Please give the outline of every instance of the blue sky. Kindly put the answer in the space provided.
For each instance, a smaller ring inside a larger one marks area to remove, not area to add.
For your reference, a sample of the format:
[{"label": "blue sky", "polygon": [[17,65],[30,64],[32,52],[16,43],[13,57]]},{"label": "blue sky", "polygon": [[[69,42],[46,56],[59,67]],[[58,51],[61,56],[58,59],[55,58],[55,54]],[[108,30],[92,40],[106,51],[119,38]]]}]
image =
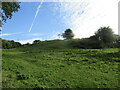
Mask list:
[{"label": "blue sky", "polygon": [[[58,37],[57,35],[64,32],[66,30],[64,29],[70,28],[72,29],[75,35],[75,38],[81,38],[88,37],[94,34],[95,31],[102,26],[110,26],[117,35],[118,29],[117,31],[118,19],[118,14],[117,9],[118,1],[113,0],[109,1],[109,0],[104,1],[106,0],[79,0],[81,1],[76,3],[70,2],[41,2],[23,2],[19,5],[21,5],[21,7],[18,12],[14,13],[12,19],[7,20],[6,24],[5,22],[2,28],[2,38],[10,40],[13,40],[18,41],[22,43],[28,43],[26,42],[33,43],[31,42],[37,39],[44,40],[48,40],[57,39]],[[31,31],[30,28],[33,21],[33,27],[32,25]],[[36,15],[36,19],[35,16],[35,14]],[[37,14],[35,13],[38,12]]]},{"label": "blue sky", "polygon": [[55,13],[54,12],[51,7],[52,3],[47,3],[47,2],[42,4],[41,9],[40,9],[38,14],[36,18],[33,26],[31,30],[31,32],[29,32],[29,29],[32,23],[33,19],[35,15],[35,13],[39,4],[41,3],[39,1],[38,3],[36,2],[29,3],[31,2],[27,3],[20,3],[21,7],[18,12],[14,13],[12,19],[8,20],[7,21],[3,26],[2,28],[3,30],[3,34],[2,38],[8,39],[11,40],[21,40],[19,41],[23,40],[36,39],[46,40],[53,39],[55,34],[56,34],[56,31],[60,32],[61,34],[63,30],[66,29],[65,25],[61,24],[61,19],[59,17],[59,11]]}]

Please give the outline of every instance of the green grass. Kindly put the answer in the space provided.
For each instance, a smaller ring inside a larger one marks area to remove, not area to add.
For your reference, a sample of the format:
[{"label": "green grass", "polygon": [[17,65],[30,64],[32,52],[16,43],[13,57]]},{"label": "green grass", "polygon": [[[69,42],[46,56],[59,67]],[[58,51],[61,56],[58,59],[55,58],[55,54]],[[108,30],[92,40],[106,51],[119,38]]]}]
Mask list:
[{"label": "green grass", "polygon": [[[118,79],[119,74],[118,65],[120,61],[120,52],[116,49],[74,49],[66,48],[65,43],[64,45],[65,47],[61,49],[61,47],[54,49],[52,49],[56,47],[54,46],[53,46],[51,42],[46,42],[50,44],[46,45],[43,46],[42,44],[32,45],[14,49],[9,49],[3,50],[3,61],[2,59],[3,65],[3,87],[6,88],[117,88],[119,87],[118,82],[119,77]],[[54,44],[57,45],[57,44],[58,43]]]}]

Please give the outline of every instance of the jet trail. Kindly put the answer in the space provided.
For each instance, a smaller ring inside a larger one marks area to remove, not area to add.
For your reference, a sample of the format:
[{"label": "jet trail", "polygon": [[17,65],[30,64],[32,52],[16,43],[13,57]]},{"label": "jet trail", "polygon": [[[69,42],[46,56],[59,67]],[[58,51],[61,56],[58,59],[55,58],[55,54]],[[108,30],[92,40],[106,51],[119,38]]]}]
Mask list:
[{"label": "jet trail", "polygon": [[30,27],[29,32],[31,32],[33,26],[36,18],[40,9],[42,5],[43,1],[41,1],[41,2],[37,8],[36,13],[34,17],[33,21]]}]

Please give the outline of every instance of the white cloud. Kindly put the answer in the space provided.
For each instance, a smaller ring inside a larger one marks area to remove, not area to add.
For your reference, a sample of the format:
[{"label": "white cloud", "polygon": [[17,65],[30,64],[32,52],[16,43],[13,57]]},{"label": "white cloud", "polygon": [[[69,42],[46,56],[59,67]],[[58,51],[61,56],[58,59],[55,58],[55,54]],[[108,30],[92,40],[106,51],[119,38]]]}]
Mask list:
[{"label": "white cloud", "polygon": [[57,11],[59,8],[60,12],[61,18],[68,28],[69,28],[73,29],[73,33],[74,32],[76,36],[74,37],[79,38],[84,37],[88,37],[94,34],[94,32],[98,30],[101,26],[110,26],[117,35],[118,31],[118,1],[120,0],[80,0],[80,1],[76,3],[72,2],[60,2],[55,4],[56,7],[57,5]]},{"label": "white cloud", "polygon": [[16,33],[4,33],[0,34],[2,36],[8,36],[18,34],[22,33],[20,32]]},{"label": "white cloud", "polygon": [[17,42],[21,42],[19,43],[24,44],[28,43],[32,44],[34,40],[43,40],[40,38],[32,38],[34,39],[22,40]]},{"label": "white cloud", "polygon": [[42,36],[44,34],[38,33],[30,33],[32,34],[29,33],[25,35],[32,36]]},{"label": "white cloud", "polygon": [[56,32],[57,31],[53,31],[52,35],[50,39],[50,40],[55,39],[59,39],[63,40],[63,37],[62,36],[58,36],[58,34],[62,34],[58,31]]},{"label": "white cloud", "polygon": [[7,36],[12,35],[14,34],[9,34],[5,33],[7,34],[1,34],[1,36]]}]

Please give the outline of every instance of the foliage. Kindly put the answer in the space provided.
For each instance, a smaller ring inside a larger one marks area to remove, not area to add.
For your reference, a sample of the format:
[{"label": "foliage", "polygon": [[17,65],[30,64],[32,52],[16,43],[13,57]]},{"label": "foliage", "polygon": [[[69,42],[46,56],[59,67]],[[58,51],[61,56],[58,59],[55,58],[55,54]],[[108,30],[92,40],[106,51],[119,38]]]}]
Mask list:
[{"label": "foliage", "polygon": [[[25,46],[31,46],[35,44],[37,48],[38,47],[44,46],[42,48],[44,47],[45,49],[46,47],[50,49],[53,48],[51,49],[56,49],[71,48],[76,48],[89,49],[93,49],[108,48],[120,48],[120,36],[115,34],[110,34],[114,37],[111,38],[115,38],[111,41],[113,42],[108,42],[111,40],[109,40],[105,42],[106,38],[105,40],[104,39],[103,36],[106,35],[105,33],[107,33],[107,31],[104,33],[103,32],[105,31],[102,32],[101,28],[100,30],[98,30],[96,34],[92,36],[91,36],[88,38],[77,39],[73,39],[59,40],[60,39],[52,40],[48,40],[44,41],[36,40],[32,43],[34,44],[29,44],[29,43],[22,45]],[[12,48],[16,47],[12,44],[12,46],[8,44],[4,43],[3,44],[3,48],[4,48],[8,49],[5,47],[14,47]],[[105,37],[109,39],[110,39],[109,36],[107,36]],[[103,35],[99,33],[101,33],[105,34]],[[110,32],[109,31],[107,28],[108,32]],[[101,38],[103,39],[100,39]],[[104,43],[103,42],[104,40]]]},{"label": "foliage", "polygon": [[115,47],[116,47],[120,48],[120,35],[115,35],[115,43],[114,41]]},{"label": "foliage", "polygon": [[24,43],[23,46],[27,46],[31,45],[28,41],[25,45]]},{"label": "foliage", "polygon": [[13,12],[17,12],[20,7],[20,3],[18,2],[2,2],[2,21],[6,22],[7,19],[11,19],[13,15]]},{"label": "foliage", "polygon": [[101,48],[100,43],[99,41],[96,41],[89,38],[84,38],[79,40],[73,41],[72,40],[71,45],[75,48],[89,49],[100,49]]},{"label": "foliage", "polygon": [[36,40],[32,43],[35,44],[42,42],[40,40]]},{"label": "foliage", "polygon": [[101,29],[100,27],[96,33],[95,32],[95,36],[101,43],[103,48],[104,47],[108,45],[113,44],[114,40],[115,42],[115,37],[111,28],[109,27],[101,27]]},{"label": "foliage", "polygon": [[66,29],[66,31],[62,34],[63,38],[67,39],[71,39],[75,36],[74,35],[71,29]]},{"label": "foliage", "polygon": [[7,40],[1,39],[2,43],[2,47],[3,49],[7,49],[16,48],[21,46],[21,43],[17,42],[14,42],[12,39],[11,41]]},{"label": "foliage", "polygon": [[102,27],[99,29],[98,30],[95,34],[95,35],[88,37],[90,38],[85,38],[75,41],[71,42],[72,46],[76,48],[90,49],[94,49],[107,48],[119,48],[120,46],[120,36],[113,33],[112,29],[108,27]]}]

